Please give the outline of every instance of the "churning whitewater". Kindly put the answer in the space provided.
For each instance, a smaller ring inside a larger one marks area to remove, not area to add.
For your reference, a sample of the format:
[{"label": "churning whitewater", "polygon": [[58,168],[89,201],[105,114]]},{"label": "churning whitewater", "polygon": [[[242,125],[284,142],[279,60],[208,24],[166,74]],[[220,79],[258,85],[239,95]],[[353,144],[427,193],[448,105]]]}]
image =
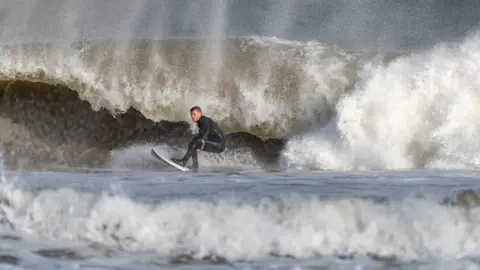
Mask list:
[{"label": "churning whitewater", "polygon": [[[268,38],[226,38],[216,46],[205,46],[206,40],[181,39],[158,41],[137,40],[128,42],[112,41],[79,42],[70,44],[29,44],[3,46],[0,55],[0,78],[2,82],[2,121],[9,131],[1,131],[2,145],[7,158],[11,152],[38,160],[66,161],[74,159],[93,166],[118,163],[111,151],[146,143],[154,146],[162,143],[184,147],[185,141],[171,140],[190,136],[188,108],[197,104],[218,121],[225,131],[239,138],[230,148],[248,147],[247,156],[238,159],[238,164],[276,162],[288,167],[335,170],[420,168],[431,167],[475,167],[480,163],[477,153],[479,149],[477,121],[480,115],[476,107],[480,82],[477,76],[480,34],[474,33],[460,43],[439,44],[432,49],[400,54],[380,54],[345,51],[337,47],[316,42],[297,42]],[[288,142],[285,147],[281,141],[261,142],[267,138],[277,138]],[[33,132],[23,130],[38,126]],[[210,61],[215,54],[216,61]]]},{"label": "churning whitewater", "polygon": [[23,190],[9,182],[0,184],[1,233],[27,239],[43,238],[62,243],[74,242],[76,247],[94,245],[105,249],[122,250],[130,252],[153,252],[163,257],[190,256],[195,259],[218,258],[232,262],[261,260],[270,256],[303,259],[321,256],[333,256],[352,259],[369,256],[376,260],[416,261],[449,260],[476,253],[480,247],[480,232],[476,224],[480,221],[480,215],[476,207],[465,202],[469,200],[478,202],[479,194],[470,190],[454,198],[446,198],[440,201],[426,197],[409,197],[399,200],[391,200],[384,198],[321,198],[317,196],[308,197],[295,195],[273,198],[265,197],[247,202],[243,199],[213,198],[206,199],[192,198],[163,199],[157,202],[141,202],[120,193],[79,191],[71,188],[47,189],[32,191]]},{"label": "churning whitewater", "polygon": [[[337,103],[339,96],[354,84],[357,56],[316,42],[307,43],[293,42],[267,38],[233,38],[220,41],[220,52],[214,50],[204,42],[216,42],[199,40],[133,41],[129,42],[113,41],[84,42],[67,45],[61,44],[34,44],[7,46],[2,48],[0,69],[3,80],[20,80],[39,81],[52,84],[62,84],[74,90],[96,110],[104,107],[113,114],[124,111],[132,107],[138,110],[147,118],[156,121],[189,121],[189,109],[192,104],[197,104],[216,117],[227,131],[247,131],[262,136],[282,137],[292,133],[294,129],[306,130],[316,118],[328,118],[328,110]],[[216,64],[209,60],[215,55],[220,55]]]},{"label": "churning whitewater", "polygon": [[336,105],[336,115],[330,124],[325,127],[303,135],[289,141],[284,157],[289,164],[318,169],[397,169],[435,167],[440,168],[457,167],[476,168],[480,163],[479,125],[480,117],[478,106],[480,99],[480,80],[478,76],[480,69],[480,36],[477,32],[460,44],[441,44],[429,50],[403,56],[396,59],[385,65],[377,65],[371,62],[367,63],[362,71],[357,73],[359,78],[353,90],[342,97]]},{"label": "churning whitewater", "polygon": [[[0,135],[10,164],[18,164],[18,155],[36,161],[50,160],[61,163],[100,166],[118,163],[109,151],[146,143],[151,147],[160,144],[184,146],[190,133],[185,121],[190,122],[188,109],[194,105],[199,105],[222,126],[229,135],[226,156],[238,156],[237,152],[245,152],[246,156],[238,159],[237,165],[254,163],[267,164],[277,162],[285,140],[293,134],[301,134],[318,125],[328,122],[340,97],[355,84],[356,68],[359,56],[316,42],[293,42],[270,38],[228,38],[220,41],[218,46],[207,46],[214,41],[183,39],[157,41],[141,40],[128,42],[114,41],[79,42],[71,44],[38,44],[11,45],[2,47],[0,58],[0,74],[5,125],[13,118],[9,131]],[[364,55],[365,59],[381,56]],[[217,55],[215,64],[209,60]],[[27,140],[29,145],[20,145]]]}]

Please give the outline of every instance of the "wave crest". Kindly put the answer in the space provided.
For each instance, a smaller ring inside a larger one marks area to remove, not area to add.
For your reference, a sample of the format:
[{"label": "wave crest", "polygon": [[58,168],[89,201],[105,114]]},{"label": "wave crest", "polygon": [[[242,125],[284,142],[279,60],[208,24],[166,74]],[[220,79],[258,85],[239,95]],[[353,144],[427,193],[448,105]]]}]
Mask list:
[{"label": "wave crest", "polygon": [[150,120],[189,121],[188,109],[195,104],[203,107],[206,113],[218,120],[227,132],[246,131],[262,137],[282,137],[308,130],[314,124],[328,120],[339,97],[355,83],[357,56],[319,43],[288,42],[274,39],[234,38],[217,41],[196,40],[132,41],[96,41],[67,44],[30,44],[10,46],[3,46],[0,52],[0,78],[6,80],[25,80],[64,85],[78,92],[81,99],[88,101],[94,110],[106,109],[113,114],[134,108]]}]

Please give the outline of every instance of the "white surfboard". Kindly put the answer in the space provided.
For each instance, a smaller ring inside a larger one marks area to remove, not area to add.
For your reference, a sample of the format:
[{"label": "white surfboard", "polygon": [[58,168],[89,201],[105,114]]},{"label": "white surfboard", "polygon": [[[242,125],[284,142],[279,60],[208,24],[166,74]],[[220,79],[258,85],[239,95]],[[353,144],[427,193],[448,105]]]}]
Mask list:
[{"label": "white surfboard", "polygon": [[178,164],[177,164],[170,160],[162,156],[152,149],[151,152],[152,156],[153,156],[163,162],[178,169],[182,171],[188,171],[191,169],[184,167],[183,167]]}]

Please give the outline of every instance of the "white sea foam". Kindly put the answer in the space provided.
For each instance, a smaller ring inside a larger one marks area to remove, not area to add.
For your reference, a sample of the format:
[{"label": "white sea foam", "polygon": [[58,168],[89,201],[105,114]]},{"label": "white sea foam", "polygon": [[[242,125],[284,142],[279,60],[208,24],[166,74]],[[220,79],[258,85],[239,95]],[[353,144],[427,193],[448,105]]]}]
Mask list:
[{"label": "white sea foam", "polygon": [[386,66],[366,64],[364,71],[359,73],[360,79],[352,92],[342,98],[337,105],[337,116],[328,127],[291,140],[284,154],[284,161],[292,166],[311,167],[318,169],[386,169],[414,168],[423,167],[477,167],[480,163],[480,143],[478,139],[480,132],[480,113],[478,106],[480,99],[480,67],[478,63],[480,59],[480,34],[475,33],[460,44],[441,44],[429,50],[398,58],[394,60]]},{"label": "white sea foam", "polygon": [[[260,135],[283,136],[307,129],[321,115],[325,119],[328,110],[334,106],[340,95],[354,83],[355,65],[357,58],[353,55],[318,42],[294,42],[271,38],[249,37],[236,40],[226,40],[224,44],[211,40],[212,44],[206,45],[199,41],[181,40],[149,41],[144,49],[139,41],[130,43],[114,42],[86,42],[79,44],[39,44],[5,47],[0,52],[0,80],[20,79],[66,85],[75,91],[96,110],[105,108],[114,113],[133,107],[137,109],[146,117],[153,120],[189,121],[189,108],[195,105],[201,106],[207,114],[215,117],[226,131],[237,130],[251,131]],[[213,56],[215,63],[209,61]]]},{"label": "white sea foam", "polygon": [[1,214],[4,221],[1,229],[5,233],[15,233],[26,236],[45,237],[58,241],[99,243],[114,248],[122,248],[131,251],[153,251],[163,256],[173,256],[181,254],[191,254],[199,258],[209,255],[221,256],[231,261],[263,259],[272,254],[305,258],[321,255],[364,255],[375,254],[379,256],[394,257],[400,260],[453,259],[474,254],[480,247],[480,230],[476,225],[480,220],[480,212],[474,208],[469,210],[440,205],[435,201],[408,198],[400,202],[380,203],[357,199],[338,199],[326,200],[286,197],[280,203],[265,198],[258,203],[229,200],[220,200],[209,202],[196,199],[178,199],[156,204],[144,204],[121,195],[95,195],[66,188],[47,190],[31,193],[5,183],[0,185],[1,197],[10,203],[1,203]]}]

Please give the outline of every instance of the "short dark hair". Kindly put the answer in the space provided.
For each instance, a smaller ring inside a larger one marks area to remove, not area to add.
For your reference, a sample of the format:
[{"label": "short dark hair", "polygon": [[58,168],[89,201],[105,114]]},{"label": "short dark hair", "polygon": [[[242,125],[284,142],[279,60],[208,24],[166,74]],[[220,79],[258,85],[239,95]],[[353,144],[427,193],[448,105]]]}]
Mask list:
[{"label": "short dark hair", "polygon": [[201,112],[202,112],[201,108],[198,106],[194,106],[190,109],[190,113],[194,111],[195,110]]}]

